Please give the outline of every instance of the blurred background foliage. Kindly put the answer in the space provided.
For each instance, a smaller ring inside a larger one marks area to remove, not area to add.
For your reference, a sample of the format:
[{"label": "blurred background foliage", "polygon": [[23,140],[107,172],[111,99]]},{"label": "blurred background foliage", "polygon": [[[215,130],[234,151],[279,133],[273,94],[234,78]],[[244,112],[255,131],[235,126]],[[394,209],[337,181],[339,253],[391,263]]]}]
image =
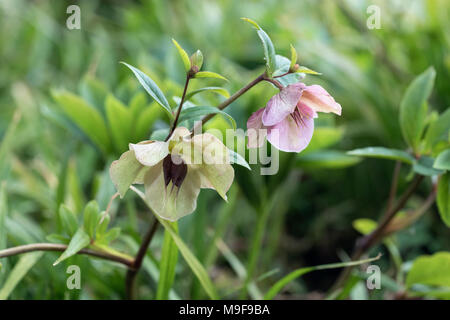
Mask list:
[{"label": "blurred background foliage", "polygon": [[[154,131],[167,126],[168,118],[142,89],[127,68],[117,62],[125,61],[140,68],[153,77],[168,98],[180,96],[184,79],[181,62],[170,40],[174,37],[190,54],[200,48],[205,56],[204,69],[217,72],[231,80],[223,86],[233,93],[263,71],[263,56],[259,39],[241,17],[253,18],[270,34],[278,53],[289,57],[289,43],[297,49],[300,63],[323,73],[320,77],[308,76],[304,82],[321,84],[343,106],[343,115],[339,117],[320,115],[312,144],[296,160],[294,169],[289,155],[281,155],[281,174],[267,179],[252,175],[260,183],[277,185],[268,192],[276,194],[256,276],[258,288],[266,288],[283,275],[299,267],[345,260],[358,236],[351,223],[358,218],[378,219],[387,200],[394,162],[373,159],[362,162],[341,152],[361,147],[376,145],[406,149],[398,123],[398,108],[406,88],[413,78],[431,65],[437,70],[435,85],[429,104],[439,114],[450,106],[450,35],[449,30],[450,4],[447,0],[299,1],[277,0],[251,1],[76,1],[81,8],[81,30],[68,30],[66,9],[73,1],[39,0],[2,0],[0,4],[0,115],[0,176],[6,195],[3,206],[4,226],[0,230],[0,249],[26,243],[42,242],[58,229],[57,209],[63,202],[79,215],[89,200],[96,199],[102,211],[115,191],[108,174],[109,163],[127,149],[127,143],[147,139]],[[247,169],[236,168],[238,177],[226,205],[211,191],[202,191],[196,212],[179,222],[181,236],[208,269],[223,298],[233,298],[242,284],[242,268],[249,254],[250,239],[258,213],[248,200],[250,191],[240,188],[239,174]],[[124,297],[124,269],[108,262],[77,256],[55,267],[50,266],[56,258],[55,253],[45,253],[11,293],[9,299],[50,298],[116,299]],[[391,239],[407,267],[417,256],[450,249],[449,230],[440,220],[433,206],[421,220]],[[131,253],[135,251],[151,217],[134,195],[129,193],[123,201],[112,203],[112,224],[123,228],[115,247]],[[87,133],[95,120],[83,128],[83,117],[77,123],[57,97],[70,91],[95,108],[104,120],[107,135],[96,142]],[[339,274],[336,269],[311,274],[292,283],[278,298],[321,298]],[[269,83],[261,83],[226,109],[243,129],[249,114],[263,106],[276,91]],[[164,234],[158,233],[144,264],[139,280],[139,298],[153,298],[159,273],[158,263]],[[205,292],[180,258],[170,298],[205,298]],[[378,299],[391,297],[400,284],[387,281],[382,290],[368,291],[356,285],[349,297]],[[77,263],[82,269],[82,290],[67,291],[65,267]],[[371,3],[381,7],[381,29],[369,30],[366,26],[367,8]],[[111,109],[131,108],[132,115],[115,124],[107,104],[119,104]],[[386,253],[379,264],[387,279],[395,278],[395,264]],[[196,104],[216,105],[224,98],[211,92],[193,98]],[[0,277],[0,288],[19,258],[3,259]],[[431,186],[424,184],[408,206],[419,204]],[[207,126],[225,129],[230,123],[217,115]],[[219,80],[207,80],[212,85],[224,85]],[[372,252],[385,252],[385,247],[377,246]],[[192,88],[201,88],[200,80],[195,80]],[[404,189],[407,181],[403,178],[398,189]],[[257,287],[251,297],[259,297]],[[128,135],[117,135],[118,128]],[[406,177],[408,170],[403,168],[401,174]],[[213,237],[219,245],[211,245]],[[173,107],[176,100],[168,99]]]}]

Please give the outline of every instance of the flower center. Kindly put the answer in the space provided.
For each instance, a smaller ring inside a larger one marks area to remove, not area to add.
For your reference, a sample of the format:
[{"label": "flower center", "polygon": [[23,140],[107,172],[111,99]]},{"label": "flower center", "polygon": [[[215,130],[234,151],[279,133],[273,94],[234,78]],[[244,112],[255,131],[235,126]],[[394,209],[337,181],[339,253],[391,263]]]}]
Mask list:
[{"label": "flower center", "polygon": [[297,126],[304,125],[304,121],[303,120],[306,116],[301,113],[298,108],[295,108],[294,113],[293,111],[290,115],[293,119],[297,125]]},{"label": "flower center", "polygon": [[178,156],[169,154],[164,158],[163,163],[163,169],[165,185],[167,187],[171,181],[173,186],[180,187],[185,178],[187,174],[187,166],[182,159]]}]

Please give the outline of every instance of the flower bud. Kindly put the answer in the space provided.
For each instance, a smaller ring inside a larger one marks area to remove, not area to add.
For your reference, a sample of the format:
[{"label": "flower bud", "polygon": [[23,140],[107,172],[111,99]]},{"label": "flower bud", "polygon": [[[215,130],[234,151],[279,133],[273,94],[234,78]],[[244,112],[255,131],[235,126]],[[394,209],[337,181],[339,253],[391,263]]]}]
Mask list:
[{"label": "flower bud", "polygon": [[197,72],[201,69],[203,62],[203,56],[201,51],[199,50],[197,50],[190,58],[191,63],[192,67],[196,66],[198,70],[195,72]]}]

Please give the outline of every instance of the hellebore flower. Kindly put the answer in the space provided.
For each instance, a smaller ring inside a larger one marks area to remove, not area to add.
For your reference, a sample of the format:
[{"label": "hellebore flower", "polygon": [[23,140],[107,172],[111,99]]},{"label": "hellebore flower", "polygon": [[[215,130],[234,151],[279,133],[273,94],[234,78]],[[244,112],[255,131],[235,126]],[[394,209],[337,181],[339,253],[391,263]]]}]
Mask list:
[{"label": "hellebore flower", "polygon": [[152,210],[162,218],[173,221],[191,213],[195,210],[198,196],[201,188],[208,188],[215,189],[223,199],[227,200],[226,193],[234,180],[234,170],[230,163],[228,150],[219,139],[208,133],[201,134],[191,137],[189,129],[182,127],[177,127],[168,142],[158,141],[146,141],[129,145],[130,150],[122,154],[120,158],[112,163],[110,169],[111,178],[121,197],[123,197],[131,184],[144,184],[145,190],[145,199]]},{"label": "hellebore flower", "polygon": [[248,130],[248,147],[253,148],[260,147],[263,143],[266,136],[270,143],[280,150],[288,152],[299,152],[306,148],[312,137],[314,129],[314,120],[317,116],[317,112],[331,112],[341,116],[341,105],[336,102],[328,93],[325,89],[318,85],[307,86],[300,82],[288,86],[282,89],[281,92],[271,98],[265,107],[258,110],[251,115],[247,122],[247,128],[256,130]]}]

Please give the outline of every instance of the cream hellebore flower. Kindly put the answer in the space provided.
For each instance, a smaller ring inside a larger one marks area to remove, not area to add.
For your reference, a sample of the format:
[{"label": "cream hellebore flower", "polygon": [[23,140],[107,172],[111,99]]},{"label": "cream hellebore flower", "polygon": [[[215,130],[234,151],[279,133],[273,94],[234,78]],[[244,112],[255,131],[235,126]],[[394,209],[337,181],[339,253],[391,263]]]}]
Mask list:
[{"label": "cream hellebore flower", "polygon": [[288,152],[299,152],[306,148],[312,137],[314,129],[314,120],[317,116],[317,112],[334,113],[341,116],[341,107],[327,91],[318,85],[307,86],[300,82],[288,86],[282,89],[281,92],[271,98],[265,107],[258,110],[251,115],[247,122],[248,134],[248,147],[253,148],[260,147],[263,143],[266,136],[270,143],[280,150]]},{"label": "cream hellebore flower", "polygon": [[130,150],[122,154],[120,158],[112,163],[110,169],[111,179],[122,198],[132,184],[144,184],[145,190],[145,199],[152,210],[161,217],[170,221],[174,221],[193,212],[196,207],[197,198],[201,188],[208,188],[215,189],[223,199],[227,200],[226,193],[234,180],[234,170],[230,163],[228,150],[219,139],[208,133],[201,134],[191,137],[189,129],[182,127],[177,127],[168,142],[158,141],[143,141],[137,144],[129,144]]}]

